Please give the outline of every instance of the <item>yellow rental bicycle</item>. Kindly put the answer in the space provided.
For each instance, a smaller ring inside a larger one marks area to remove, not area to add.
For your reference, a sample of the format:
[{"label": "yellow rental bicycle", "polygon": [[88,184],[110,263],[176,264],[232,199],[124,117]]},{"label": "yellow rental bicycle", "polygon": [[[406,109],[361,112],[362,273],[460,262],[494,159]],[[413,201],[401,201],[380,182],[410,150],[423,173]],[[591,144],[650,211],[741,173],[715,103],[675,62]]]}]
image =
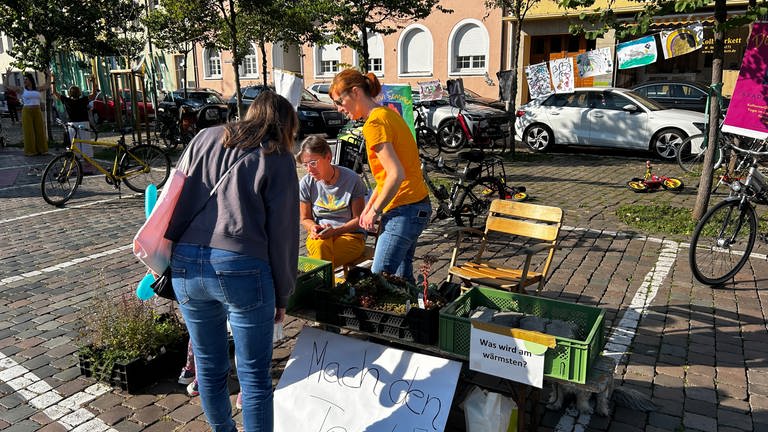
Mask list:
[{"label": "yellow rental bicycle", "polygon": [[[125,140],[125,135],[131,132],[132,128],[122,128],[120,137],[116,143],[94,140],[78,139],[78,127],[73,124],[56,120],[66,130],[71,128],[75,130],[75,135],[66,151],[52,160],[45,169],[41,181],[41,193],[46,202],[55,206],[62,206],[71,198],[82,181],[83,173],[80,157],[105,175],[105,181],[119,190],[121,182],[134,191],[142,194],[151,182],[161,188],[169,177],[171,165],[170,157],[160,148],[151,144],[144,144],[128,147]],[[85,154],[77,146],[78,142],[98,147],[111,148],[116,152],[110,169],[103,167],[99,162]]]}]

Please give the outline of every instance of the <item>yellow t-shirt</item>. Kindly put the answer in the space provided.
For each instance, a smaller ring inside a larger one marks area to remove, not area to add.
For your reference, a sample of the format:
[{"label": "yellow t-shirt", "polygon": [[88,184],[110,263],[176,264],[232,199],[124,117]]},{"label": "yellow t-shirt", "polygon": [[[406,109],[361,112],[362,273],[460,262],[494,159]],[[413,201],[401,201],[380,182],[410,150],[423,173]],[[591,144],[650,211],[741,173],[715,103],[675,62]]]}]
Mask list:
[{"label": "yellow t-shirt", "polygon": [[372,110],[363,127],[363,135],[365,139],[369,166],[376,182],[376,189],[380,193],[387,174],[372,147],[385,142],[391,143],[401,164],[404,169],[405,177],[393,199],[383,210],[387,211],[392,208],[421,201],[428,195],[428,189],[423,179],[417,145],[410,129],[402,117],[394,110],[384,107],[377,107]]}]

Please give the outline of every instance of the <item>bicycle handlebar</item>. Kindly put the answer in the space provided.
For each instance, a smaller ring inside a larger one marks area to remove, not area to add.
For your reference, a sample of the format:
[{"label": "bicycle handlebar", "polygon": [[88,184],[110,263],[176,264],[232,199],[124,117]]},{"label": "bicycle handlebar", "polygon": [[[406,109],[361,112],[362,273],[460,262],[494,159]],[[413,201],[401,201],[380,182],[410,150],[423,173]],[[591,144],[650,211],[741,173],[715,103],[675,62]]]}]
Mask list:
[{"label": "bicycle handlebar", "polygon": [[[764,156],[768,156],[768,151],[764,152],[757,151],[753,150],[745,149],[738,147],[735,144],[731,143],[730,146],[733,149],[739,152],[753,156],[760,157]],[[763,143],[760,147],[764,147],[768,138],[764,139],[763,138]]]}]

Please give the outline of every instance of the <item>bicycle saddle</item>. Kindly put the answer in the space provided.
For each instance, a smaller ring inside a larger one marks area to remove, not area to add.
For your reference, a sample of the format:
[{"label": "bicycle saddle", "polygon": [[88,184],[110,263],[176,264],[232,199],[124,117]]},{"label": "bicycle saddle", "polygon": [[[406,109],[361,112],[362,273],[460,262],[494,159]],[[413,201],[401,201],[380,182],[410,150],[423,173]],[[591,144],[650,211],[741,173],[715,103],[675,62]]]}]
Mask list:
[{"label": "bicycle saddle", "polygon": [[458,158],[461,160],[476,163],[482,162],[486,157],[485,153],[481,150],[477,149],[473,149],[471,150],[463,151],[458,154]]}]

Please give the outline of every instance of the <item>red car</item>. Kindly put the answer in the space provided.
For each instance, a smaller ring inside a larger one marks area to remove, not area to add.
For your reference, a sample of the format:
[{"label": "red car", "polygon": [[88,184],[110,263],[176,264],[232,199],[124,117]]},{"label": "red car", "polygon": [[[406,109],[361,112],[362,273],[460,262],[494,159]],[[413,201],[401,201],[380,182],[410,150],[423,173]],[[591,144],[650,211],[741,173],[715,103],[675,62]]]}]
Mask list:
[{"label": "red car", "polygon": [[[100,91],[96,96],[92,103],[92,110],[94,122],[99,125],[103,122],[115,122],[115,103],[113,98]],[[149,99],[144,104],[142,92],[137,91],[136,95],[140,121],[144,121],[146,115],[150,119],[154,119],[155,113],[154,108]],[[129,89],[124,89],[120,91],[121,99],[121,112],[126,113],[126,105],[129,114],[131,109],[131,94]]]}]

